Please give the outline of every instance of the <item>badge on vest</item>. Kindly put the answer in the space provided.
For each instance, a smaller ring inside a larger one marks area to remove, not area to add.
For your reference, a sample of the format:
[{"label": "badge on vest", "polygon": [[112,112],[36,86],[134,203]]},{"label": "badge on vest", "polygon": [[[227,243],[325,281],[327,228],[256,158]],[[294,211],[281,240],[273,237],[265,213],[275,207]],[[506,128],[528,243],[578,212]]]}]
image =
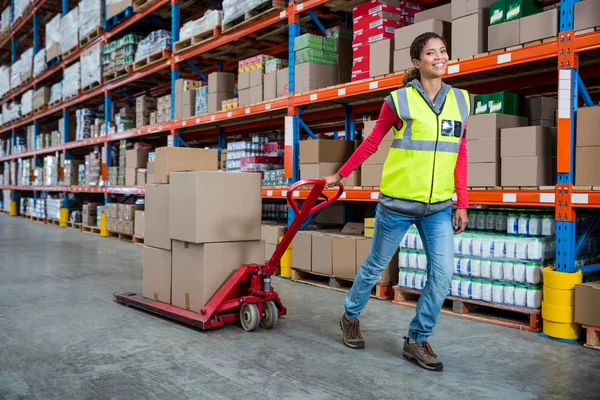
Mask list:
[{"label": "badge on vest", "polygon": [[441,136],[455,137],[460,138],[462,130],[462,121],[446,120],[442,120],[441,129]]}]

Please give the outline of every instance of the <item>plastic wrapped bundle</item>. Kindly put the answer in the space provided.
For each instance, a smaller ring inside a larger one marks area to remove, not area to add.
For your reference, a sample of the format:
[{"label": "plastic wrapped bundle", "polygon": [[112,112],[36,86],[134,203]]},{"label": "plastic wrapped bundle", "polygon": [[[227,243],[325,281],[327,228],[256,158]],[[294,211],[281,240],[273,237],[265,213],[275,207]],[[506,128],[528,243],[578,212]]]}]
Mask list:
[{"label": "plastic wrapped bundle", "polygon": [[61,21],[60,38],[60,44],[62,53],[65,53],[70,50],[78,46],[79,42],[79,38],[78,34],[79,30],[79,10],[77,6],[68,13],[68,14],[63,17]]},{"label": "plastic wrapped bundle", "polygon": [[79,37],[83,39],[84,37],[93,32],[98,28],[102,26],[104,21],[104,0],[82,0],[79,4]]},{"label": "plastic wrapped bundle", "polygon": [[10,29],[11,23],[11,8],[9,5],[8,7],[4,9],[1,15],[1,22],[0,20],[1,28],[1,32],[4,32]]},{"label": "plastic wrapped bundle", "polygon": [[81,66],[80,62],[78,62],[68,67],[64,71],[64,75],[62,95],[63,100],[66,100],[72,97],[77,95],[79,90],[81,89]]},{"label": "plastic wrapped bundle", "polygon": [[46,53],[45,49],[41,49],[36,55],[35,53],[33,64],[33,73],[34,77],[37,77],[43,73],[43,72],[46,68]]},{"label": "plastic wrapped bundle", "polygon": [[250,11],[266,3],[272,3],[272,0],[223,0],[222,4],[223,14],[223,19],[222,23],[224,24],[228,23]]},{"label": "plastic wrapped bundle", "polygon": [[33,110],[33,89],[26,91],[22,96],[21,101],[21,109],[22,115],[26,115],[32,112]]},{"label": "plastic wrapped bundle", "polygon": [[51,92],[50,97],[49,104],[52,104],[61,100],[62,99],[63,91],[63,85],[62,81],[51,86]]},{"label": "plastic wrapped bundle", "polygon": [[81,68],[81,85],[83,89],[91,86],[96,83],[100,83],[102,76],[102,48],[100,43],[82,53],[80,58]]},{"label": "plastic wrapped bundle", "polygon": [[11,66],[1,66],[0,69],[0,97],[4,97],[4,95],[10,91]]},{"label": "plastic wrapped bundle", "polygon": [[58,13],[53,19],[46,24],[46,50],[49,50],[52,46],[56,44],[60,44],[61,40],[61,30],[62,16]]},{"label": "plastic wrapped bundle", "polygon": [[21,68],[22,62],[19,58],[19,60],[13,64],[11,70],[10,85],[11,89],[17,88],[21,83]]},{"label": "plastic wrapped bundle", "polygon": [[17,23],[19,18],[23,16],[25,12],[29,5],[29,0],[14,0],[14,10],[13,25]]},{"label": "plastic wrapped bundle", "polygon": [[170,50],[172,42],[171,41],[171,33],[165,30],[160,30],[153,32],[140,42],[139,42],[135,56],[135,62],[142,60],[151,55],[166,49]]},{"label": "plastic wrapped bundle", "polygon": [[21,60],[21,81],[23,82],[32,77],[33,67],[33,58],[34,54],[33,52],[33,48],[30,48],[23,52],[20,58]]},{"label": "plastic wrapped bundle", "polygon": [[180,40],[184,40],[199,34],[213,31],[215,27],[220,26],[223,18],[223,12],[215,10],[208,10],[204,15],[204,16],[196,20],[188,22],[181,28],[180,35]]}]

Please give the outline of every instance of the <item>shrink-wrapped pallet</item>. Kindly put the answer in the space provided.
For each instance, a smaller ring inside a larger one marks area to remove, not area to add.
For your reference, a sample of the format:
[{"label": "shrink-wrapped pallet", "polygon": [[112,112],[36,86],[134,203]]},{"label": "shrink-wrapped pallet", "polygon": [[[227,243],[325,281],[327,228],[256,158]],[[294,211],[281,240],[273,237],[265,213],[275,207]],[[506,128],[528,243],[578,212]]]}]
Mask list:
[{"label": "shrink-wrapped pallet", "polygon": [[64,76],[62,92],[63,101],[77,95],[79,90],[81,89],[81,66],[80,62],[76,62],[64,70]]},{"label": "shrink-wrapped pallet", "polygon": [[46,50],[44,49],[40,49],[36,55],[35,53],[33,64],[33,73],[34,77],[38,77],[40,75],[45,71],[46,67]]},{"label": "shrink-wrapped pallet", "polygon": [[79,4],[79,38],[82,39],[99,28],[103,26],[104,18],[105,3],[104,0],[82,0]]},{"label": "shrink-wrapped pallet", "polygon": [[91,48],[83,52],[80,58],[81,68],[81,87],[86,88],[91,86],[96,83],[101,83],[102,79],[102,55],[103,55],[101,43],[98,43]]},{"label": "shrink-wrapped pallet", "polygon": [[79,35],[78,37],[79,29],[79,10],[77,6],[67,14],[61,19],[60,42],[61,50],[63,54],[76,47],[79,45]]}]

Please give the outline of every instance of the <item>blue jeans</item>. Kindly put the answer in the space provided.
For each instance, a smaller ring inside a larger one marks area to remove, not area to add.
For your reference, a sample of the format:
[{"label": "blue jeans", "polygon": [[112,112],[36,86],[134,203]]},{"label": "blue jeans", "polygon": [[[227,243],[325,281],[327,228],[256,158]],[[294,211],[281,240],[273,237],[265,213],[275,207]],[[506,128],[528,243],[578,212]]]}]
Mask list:
[{"label": "blue jeans", "polygon": [[409,337],[418,342],[425,342],[432,334],[450,285],[453,272],[454,246],[454,235],[452,219],[452,206],[434,214],[421,218],[406,217],[386,211],[378,206],[377,211],[374,235],[370,252],[359,270],[352,287],[346,296],[345,309],[348,316],[358,318],[370,298],[371,291],[398,249],[400,243],[411,225],[415,224],[422,239],[427,258],[427,281],[417,304],[416,315],[409,325]]}]

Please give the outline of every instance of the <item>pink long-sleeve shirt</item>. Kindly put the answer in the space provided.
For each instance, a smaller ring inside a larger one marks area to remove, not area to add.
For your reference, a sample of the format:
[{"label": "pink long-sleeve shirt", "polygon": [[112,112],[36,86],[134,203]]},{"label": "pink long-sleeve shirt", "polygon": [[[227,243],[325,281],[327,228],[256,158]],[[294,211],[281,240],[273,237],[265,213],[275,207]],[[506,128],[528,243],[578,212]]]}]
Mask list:
[{"label": "pink long-sleeve shirt", "polygon": [[[367,160],[371,155],[375,153],[386,135],[394,125],[400,130],[402,122],[386,102],[384,102],[378,119],[371,133],[362,143],[350,158],[342,167],[339,172],[342,177],[347,177]],[[466,128],[465,134],[460,143],[457,161],[454,173],[457,198],[458,208],[469,208],[467,189],[467,158],[466,135]]]}]

